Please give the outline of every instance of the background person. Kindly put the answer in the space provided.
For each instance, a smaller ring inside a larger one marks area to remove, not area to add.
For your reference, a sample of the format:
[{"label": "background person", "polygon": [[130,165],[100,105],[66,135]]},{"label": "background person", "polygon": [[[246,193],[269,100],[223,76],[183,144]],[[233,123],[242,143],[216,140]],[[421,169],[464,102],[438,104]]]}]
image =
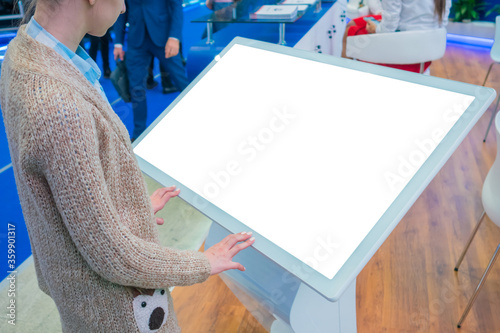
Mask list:
[{"label": "background person", "polygon": [[[377,33],[388,33],[400,31],[429,30],[436,29],[447,26],[451,5],[451,0],[384,0],[381,2],[383,11],[381,15],[371,15],[354,19],[347,24],[345,33],[343,39],[342,57],[347,58],[346,49],[347,37],[357,35]],[[420,64],[410,65],[393,65],[379,64],[385,66],[402,69],[418,73],[420,70]],[[373,22],[364,18],[372,17],[379,21],[379,25]],[[425,70],[429,67],[431,62],[427,62],[423,70]]]},{"label": "background person", "polygon": [[97,52],[100,47],[101,52],[101,56],[103,65],[103,78],[110,78],[111,72],[109,61],[109,45],[112,40],[110,32],[110,29],[108,29],[104,36],[100,37],[90,35],[90,47],[88,52],[91,58],[95,61],[97,61]]},{"label": "background person", "polygon": [[417,1],[411,0],[382,0],[382,19],[379,26],[372,22],[368,22],[367,33],[383,33],[401,31],[428,30],[436,29],[447,26],[451,5],[451,0],[421,0]]},{"label": "background person", "polygon": [[132,140],[136,139],[146,128],[147,114],[146,85],[149,65],[153,56],[159,59],[161,66],[169,72],[170,78],[180,92],[189,84],[182,61],[179,53],[183,19],[182,0],[166,0],[162,1],[152,0],[127,0],[127,13],[119,17],[115,25],[115,37],[114,57],[123,60],[124,54],[123,46],[126,22],[129,22],[127,42],[127,56],[125,60],[129,81],[134,120],[134,129],[132,135]]},{"label": "background person", "polygon": [[[162,89],[162,93],[165,94],[171,93],[177,91],[177,88],[173,84],[170,79],[170,75],[166,69],[160,63],[159,67],[161,80]],[[154,58],[152,58],[150,64],[148,68],[148,74],[146,84],[147,89],[153,89],[159,84],[154,78],[154,72],[153,74],[154,66]],[[184,60],[183,63],[184,66]]]}]

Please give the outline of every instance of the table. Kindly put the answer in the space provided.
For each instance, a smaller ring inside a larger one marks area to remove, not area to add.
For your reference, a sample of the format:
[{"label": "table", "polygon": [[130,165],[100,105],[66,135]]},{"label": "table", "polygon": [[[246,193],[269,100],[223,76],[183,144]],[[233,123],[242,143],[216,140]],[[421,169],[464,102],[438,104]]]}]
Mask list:
[{"label": "table", "polygon": [[[300,19],[304,15],[306,11],[303,11],[297,14],[297,16],[291,19],[252,19],[249,15],[263,5],[277,4],[275,0],[267,1],[261,1],[243,0],[232,4],[224,8],[218,10],[213,13],[194,20],[192,22],[207,23],[207,35],[206,44],[213,44],[214,42],[212,37],[213,31],[213,23],[229,23],[233,24],[238,23],[249,23],[253,24],[264,23],[264,24],[275,23],[279,24],[279,39],[278,44],[282,45],[286,45],[285,36],[285,27],[286,23],[293,23]],[[318,1],[319,6],[316,6],[317,12],[321,10],[321,1]],[[308,8],[308,11],[313,8]]]},{"label": "table", "polygon": [[494,89],[476,86],[241,38],[236,38],[180,96],[165,111],[134,144],[134,151],[144,172],[164,185],[179,184],[182,198],[214,221],[206,243],[209,247],[229,233],[253,231],[257,243],[234,258],[248,268],[245,272],[226,272],[223,278],[256,318],[270,312],[276,319],[271,332],[356,332],[356,277],[491,103],[495,96]]},{"label": "table", "polygon": [[[188,79],[193,80],[236,36],[289,46],[310,51],[341,56],[342,39],[345,28],[345,15],[346,0],[318,2],[322,7],[311,6],[306,12],[302,13],[295,19],[290,21],[282,20],[254,20],[249,18],[249,14],[253,12],[263,5],[276,3],[276,0],[242,0],[236,5],[230,6],[191,21],[207,24],[207,38],[190,48],[188,56],[187,69]],[[211,34],[211,25],[216,22],[229,24],[229,26]],[[285,38],[285,24],[286,26],[286,41]]]}]

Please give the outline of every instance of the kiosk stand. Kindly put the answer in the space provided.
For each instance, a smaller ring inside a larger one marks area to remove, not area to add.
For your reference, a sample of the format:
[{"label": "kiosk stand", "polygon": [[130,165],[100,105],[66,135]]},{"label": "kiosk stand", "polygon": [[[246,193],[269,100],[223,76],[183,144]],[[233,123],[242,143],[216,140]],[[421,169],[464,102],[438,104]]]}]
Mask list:
[{"label": "kiosk stand", "polygon": [[[256,319],[262,322],[265,317],[274,316],[275,320],[270,329],[270,333],[318,333],[329,332],[333,333],[348,332],[356,332],[356,279],[351,282],[338,301],[332,302],[326,299],[316,291],[276,264],[271,262],[255,249],[251,248],[237,255],[234,260],[243,264],[246,268],[246,272],[232,271],[220,274],[222,279],[239,299],[249,310]],[[205,244],[205,248],[212,246],[230,233],[225,230],[218,223],[213,223]],[[255,305],[256,300],[260,306]]]},{"label": "kiosk stand", "polygon": [[356,333],[356,277],[420,195],[494,99],[495,90],[471,85],[246,39],[235,38],[133,144],[142,171],[163,185],[175,184],[181,189],[180,197],[214,221],[206,242],[207,247],[221,240],[229,233],[252,231],[256,240],[252,247],[239,253],[234,259],[245,266],[245,272],[227,271],[221,277],[258,320],[272,315],[276,320],[270,328],[273,333],[285,332]]}]

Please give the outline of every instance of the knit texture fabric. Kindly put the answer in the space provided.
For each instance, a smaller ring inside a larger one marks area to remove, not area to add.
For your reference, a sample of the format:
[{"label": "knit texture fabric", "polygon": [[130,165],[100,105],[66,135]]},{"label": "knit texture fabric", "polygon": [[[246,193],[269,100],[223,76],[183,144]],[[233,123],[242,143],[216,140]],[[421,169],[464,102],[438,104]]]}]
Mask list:
[{"label": "knit texture fabric", "polygon": [[59,311],[64,332],[180,332],[167,286],[188,285],[205,281],[210,273],[210,265],[204,254],[194,251],[182,251],[160,246],[155,219],[145,183],[132,149],[126,129],[109,104],[77,69],[53,50],[28,36],[23,25],[10,44],[1,69],[0,86],[0,100],[17,187],[29,236],[39,285],[55,302]]}]

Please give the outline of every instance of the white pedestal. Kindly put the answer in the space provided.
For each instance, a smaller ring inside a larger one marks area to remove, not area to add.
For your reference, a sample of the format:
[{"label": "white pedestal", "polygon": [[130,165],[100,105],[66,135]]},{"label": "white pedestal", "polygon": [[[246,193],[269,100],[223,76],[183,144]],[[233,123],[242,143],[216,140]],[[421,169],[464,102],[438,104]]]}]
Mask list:
[{"label": "white pedestal", "polygon": [[306,285],[302,283],[299,288],[292,307],[290,319],[292,329],[296,333],[353,333],[357,332],[356,319],[356,280],[353,280],[338,302],[330,302]]},{"label": "white pedestal", "polygon": [[290,318],[291,326],[278,319],[272,324],[270,333],[357,333],[356,314],[356,281],[353,281],[338,302],[330,302],[321,296],[305,284],[301,284],[293,304]]},{"label": "white pedestal", "polygon": [[[305,284],[253,248],[249,248],[237,255],[234,260],[239,262],[247,268],[246,272],[230,271],[221,274],[221,278],[242,303],[262,325],[272,333],[356,333],[356,280],[352,281],[338,301],[334,302],[329,301],[316,291]],[[205,244],[208,248],[230,234],[216,223],[213,223]]]}]

